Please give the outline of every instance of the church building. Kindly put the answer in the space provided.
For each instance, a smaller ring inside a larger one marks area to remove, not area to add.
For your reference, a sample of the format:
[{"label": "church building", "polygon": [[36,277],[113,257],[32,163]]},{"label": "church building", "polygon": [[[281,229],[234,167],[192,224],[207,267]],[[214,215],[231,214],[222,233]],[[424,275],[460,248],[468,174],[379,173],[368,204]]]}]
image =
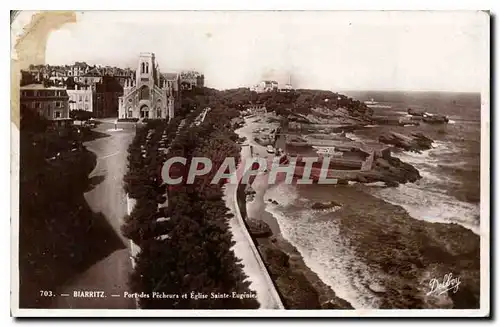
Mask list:
[{"label": "church building", "polygon": [[119,98],[119,118],[130,118],[171,119],[174,115],[174,91],[170,89],[173,87],[168,83],[166,78],[160,74],[157,62],[156,64],[154,53],[140,53],[137,70],[134,77],[126,81],[123,91],[123,96]]}]

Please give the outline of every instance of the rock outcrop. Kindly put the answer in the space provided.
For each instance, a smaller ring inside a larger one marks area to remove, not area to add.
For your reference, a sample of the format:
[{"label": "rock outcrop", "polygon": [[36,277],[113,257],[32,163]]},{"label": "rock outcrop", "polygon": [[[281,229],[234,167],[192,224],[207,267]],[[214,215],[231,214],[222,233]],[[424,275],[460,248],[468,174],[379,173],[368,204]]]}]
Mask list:
[{"label": "rock outcrop", "polygon": [[442,115],[431,114],[423,111],[419,111],[409,108],[407,112],[408,112],[408,114],[415,117],[419,117],[423,122],[430,124],[437,124],[448,123],[449,119],[446,116]]},{"label": "rock outcrop", "polygon": [[425,113],[424,111],[418,111],[414,109],[410,108],[408,108],[407,113],[410,115],[414,116],[418,116],[423,117]]},{"label": "rock outcrop", "polygon": [[374,170],[367,172],[362,176],[369,182],[383,181],[389,186],[397,186],[399,183],[414,182],[421,178],[418,170],[410,164],[406,163],[395,157],[391,157],[387,159],[377,158],[374,162]]},{"label": "rock outcrop", "polygon": [[259,238],[272,236],[272,231],[268,224],[261,220],[253,219],[250,218],[245,221],[247,222],[249,233],[250,233],[252,237]]},{"label": "rock outcrop", "polygon": [[449,120],[446,116],[440,115],[427,115],[422,118],[423,122],[430,124],[439,124],[448,123],[449,121]]},{"label": "rock outcrop", "polygon": [[394,132],[390,132],[380,136],[379,141],[383,143],[393,145],[399,148],[409,151],[420,152],[431,148],[433,140],[427,137],[421,133],[413,133],[409,136],[399,133]]},{"label": "rock outcrop", "polygon": [[315,202],[311,207],[311,209],[316,210],[322,210],[329,209],[334,207],[338,207],[342,206],[338,203],[334,201],[330,201],[325,203],[319,202]]}]

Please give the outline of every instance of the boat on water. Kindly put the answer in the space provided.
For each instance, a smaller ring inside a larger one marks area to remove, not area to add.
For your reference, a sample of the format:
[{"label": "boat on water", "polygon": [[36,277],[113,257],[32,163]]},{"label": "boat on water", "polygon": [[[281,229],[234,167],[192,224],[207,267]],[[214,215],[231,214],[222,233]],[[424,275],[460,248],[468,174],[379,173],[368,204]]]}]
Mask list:
[{"label": "boat on water", "polygon": [[371,98],[371,100],[363,102],[367,105],[375,105],[379,103],[377,102],[375,102],[373,98]]}]

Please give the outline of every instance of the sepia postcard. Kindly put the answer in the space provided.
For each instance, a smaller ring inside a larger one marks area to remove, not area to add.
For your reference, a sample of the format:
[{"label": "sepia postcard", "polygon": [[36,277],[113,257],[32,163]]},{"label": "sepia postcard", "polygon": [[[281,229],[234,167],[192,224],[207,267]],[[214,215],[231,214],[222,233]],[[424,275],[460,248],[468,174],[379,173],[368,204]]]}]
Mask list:
[{"label": "sepia postcard", "polygon": [[199,317],[488,317],[490,313],[490,13],[481,11],[11,11],[11,203],[11,314],[16,317],[114,316]]}]

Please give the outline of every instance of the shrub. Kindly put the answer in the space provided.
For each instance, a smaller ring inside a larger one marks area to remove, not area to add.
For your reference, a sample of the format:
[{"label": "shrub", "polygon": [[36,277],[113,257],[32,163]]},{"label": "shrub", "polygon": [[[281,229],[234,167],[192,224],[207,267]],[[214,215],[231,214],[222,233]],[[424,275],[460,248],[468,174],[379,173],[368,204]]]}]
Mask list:
[{"label": "shrub", "polygon": [[138,122],[139,120],[139,118],[120,118],[119,117],[118,122]]}]

